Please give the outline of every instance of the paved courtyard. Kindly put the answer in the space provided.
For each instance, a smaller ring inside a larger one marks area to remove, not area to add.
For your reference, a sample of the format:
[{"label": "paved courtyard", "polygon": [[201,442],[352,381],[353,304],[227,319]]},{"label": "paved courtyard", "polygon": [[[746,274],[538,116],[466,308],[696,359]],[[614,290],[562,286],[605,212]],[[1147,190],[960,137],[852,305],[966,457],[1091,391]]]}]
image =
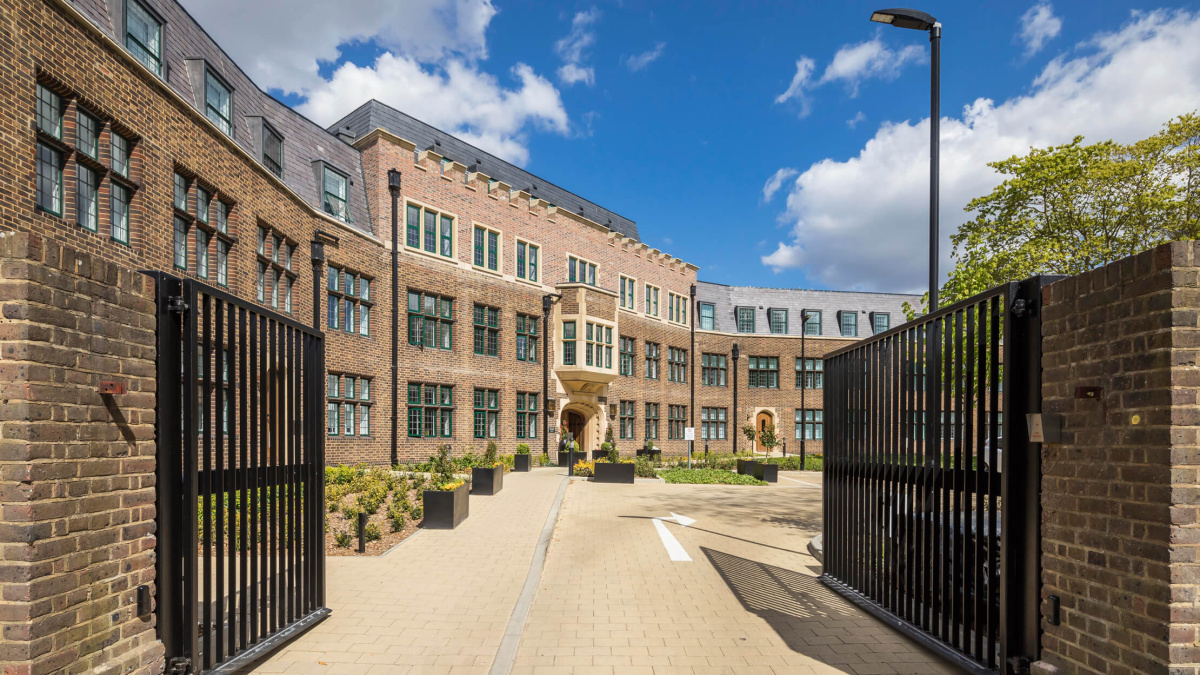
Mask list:
[{"label": "paved courtyard", "polygon": [[[380,558],[330,558],[328,572],[328,604],[334,615],[259,665],[257,673],[773,673],[953,673],[953,668],[835,595],[818,582],[819,564],[806,552],[806,543],[820,528],[820,474],[787,473],[771,487],[665,485],[654,481],[622,486],[567,480],[563,469],[539,469],[527,474],[509,474],[499,496],[471,498],[471,517],[455,531],[422,531]],[[664,527],[692,561],[672,561],[652,519],[674,513],[696,520],[687,527],[665,520]],[[543,566],[537,542],[550,539]]]}]

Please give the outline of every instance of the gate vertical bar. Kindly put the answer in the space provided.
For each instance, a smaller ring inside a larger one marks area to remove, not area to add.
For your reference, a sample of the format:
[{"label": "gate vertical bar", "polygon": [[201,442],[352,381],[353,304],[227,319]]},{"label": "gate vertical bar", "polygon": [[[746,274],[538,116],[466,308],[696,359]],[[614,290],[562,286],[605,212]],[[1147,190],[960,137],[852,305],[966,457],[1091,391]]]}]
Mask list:
[{"label": "gate vertical bar", "polygon": [[182,462],[182,517],[179,521],[179,526],[184,536],[180,552],[183,562],[184,598],[183,596],[185,628],[189,642],[186,655],[194,664],[200,653],[197,617],[197,584],[204,582],[197,577],[197,554],[194,537],[198,529],[197,507],[198,487],[198,445],[195,425],[197,400],[199,393],[196,369],[198,323],[197,296],[194,286],[185,282],[182,286],[182,301],[184,309],[182,336],[182,388],[181,409],[183,421]]},{"label": "gate vertical bar", "polygon": [[231,413],[234,414],[239,435],[240,456],[237,465],[238,470],[239,512],[239,572],[240,582],[239,647],[244,650],[249,644],[249,610],[250,586],[248,574],[249,538],[247,533],[251,523],[248,514],[248,503],[250,499],[250,475],[248,438],[247,395],[249,390],[246,384],[247,380],[247,311],[243,308],[237,308],[237,353],[236,386],[231,383],[231,391],[237,391],[238,406],[231,405]]},{"label": "gate vertical bar", "polygon": [[215,639],[214,662],[223,661],[228,652],[226,642],[225,556],[226,550],[226,502],[224,438],[224,392],[225,376],[223,355],[225,350],[224,302],[216,298],[214,307],[213,346],[214,365],[212,372],[215,401],[212,407],[213,425],[207,434],[214,437],[214,471],[211,475],[215,484],[213,490],[216,512],[216,529],[214,535],[216,544],[215,561]]}]

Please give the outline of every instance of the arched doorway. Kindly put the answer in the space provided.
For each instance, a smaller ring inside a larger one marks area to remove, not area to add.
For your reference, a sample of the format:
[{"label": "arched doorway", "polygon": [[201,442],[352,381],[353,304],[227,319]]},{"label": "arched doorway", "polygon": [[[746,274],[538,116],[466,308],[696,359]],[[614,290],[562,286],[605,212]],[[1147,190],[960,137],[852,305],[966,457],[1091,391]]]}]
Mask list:
[{"label": "arched doorway", "polygon": [[585,418],[580,413],[573,411],[566,411],[564,414],[568,432],[569,432],[572,438],[576,440],[578,444],[577,448],[582,451],[587,451],[584,441]]},{"label": "arched doorway", "polygon": [[768,449],[762,443],[762,434],[769,425],[773,425],[773,416],[770,412],[764,411],[760,411],[756,417],[756,422],[755,426],[758,432],[756,440],[756,451],[760,452],[767,453]]}]

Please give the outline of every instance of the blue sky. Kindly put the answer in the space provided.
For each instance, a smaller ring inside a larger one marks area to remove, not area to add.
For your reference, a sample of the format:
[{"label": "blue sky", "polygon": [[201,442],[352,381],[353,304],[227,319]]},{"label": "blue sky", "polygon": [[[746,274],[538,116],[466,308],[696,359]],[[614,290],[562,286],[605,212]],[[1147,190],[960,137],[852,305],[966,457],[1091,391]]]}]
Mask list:
[{"label": "blue sky", "polygon": [[[771,286],[904,291],[924,291],[927,234],[928,36],[868,22],[874,3],[539,3],[478,0],[343,0],[344,18],[319,19],[327,3],[291,1],[275,42],[250,31],[255,11],[232,0],[184,0],[189,9],[261,85],[320,122],[328,124],[369,97],[378,98],[448,131],[460,133],[545,178],[637,221],[644,241],[699,266],[705,281]],[[1040,145],[1069,141],[1074,134],[1128,141],[1154,133],[1168,118],[1200,108],[1200,20],[1194,3],[1060,2],[1048,3],[929,2],[920,6],[943,22],[943,238],[966,218],[962,206],[998,182],[986,163]],[[768,200],[764,188],[774,174],[782,179]],[[943,245],[943,271],[951,266],[948,243]]]}]

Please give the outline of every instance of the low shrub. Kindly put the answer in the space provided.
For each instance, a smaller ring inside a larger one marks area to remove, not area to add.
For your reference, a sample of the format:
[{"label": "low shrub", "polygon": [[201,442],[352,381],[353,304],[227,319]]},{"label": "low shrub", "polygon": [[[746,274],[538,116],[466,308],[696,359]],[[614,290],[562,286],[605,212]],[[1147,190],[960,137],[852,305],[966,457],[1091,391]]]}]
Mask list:
[{"label": "low shrub", "polygon": [[635,458],[635,476],[643,478],[656,478],[658,474],[655,469],[654,463],[649,460],[649,458],[643,456]]},{"label": "low shrub", "polygon": [[766,485],[767,483],[751,476],[732,473],[725,470],[704,468],[698,469],[689,469],[677,467],[661,471],[659,475],[668,483],[679,484],[715,484],[738,485]]},{"label": "low shrub", "polygon": [[414,521],[423,519],[423,506],[415,506],[411,509],[410,514]]},{"label": "low shrub", "polygon": [[374,523],[368,523],[365,528],[364,532],[366,541],[369,542],[376,541],[382,539],[382,531],[378,524]]},{"label": "low shrub", "polygon": [[797,471],[801,470],[814,471],[821,471],[823,467],[823,455],[807,454],[804,458],[803,466],[799,455],[793,455],[786,457],[771,458],[764,461],[778,465],[780,470],[787,471]]},{"label": "low shrub", "polygon": [[594,476],[594,470],[595,462],[591,461],[581,460],[574,467],[574,475],[579,476],[590,477]]},{"label": "low shrub", "polygon": [[525,443],[518,443],[516,450],[516,454],[521,454],[526,455],[530,454],[530,446]]},{"label": "low shrub", "polygon": [[342,548],[350,548],[353,539],[352,536],[349,532],[340,532],[335,534],[335,546]]},{"label": "low shrub", "polygon": [[537,461],[539,467],[551,465],[551,460],[548,455],[544,454],[540,454]]},{"label": "low shrub", "polygon": [[349,522],[357,522],[357,517],[359,510],[355,504],[346,504],[341,507],[341,514],[343,518]]}]

